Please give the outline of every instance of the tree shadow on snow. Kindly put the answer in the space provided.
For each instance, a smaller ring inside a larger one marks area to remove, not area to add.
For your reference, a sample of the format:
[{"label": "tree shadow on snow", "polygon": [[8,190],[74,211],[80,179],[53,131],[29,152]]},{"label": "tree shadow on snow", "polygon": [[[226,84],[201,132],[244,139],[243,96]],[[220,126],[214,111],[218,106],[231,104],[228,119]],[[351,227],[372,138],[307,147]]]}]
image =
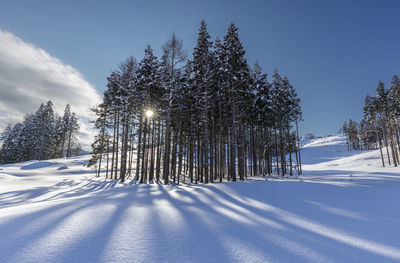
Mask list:
[{"label": "tree shadow on snow", "polygon": [[[400,260],[400,249],[363,237],[363,230],[380,226],[382,222],[363,220],[337,212],[350,210],[350,204],[339,208],[330,206],[329,191],[338,191],[336,186],[310,184],[310,186],[328,195],[318,194],[318,203],[306,190],[297,190],[290,184],[281,184],[277,182],[249,182],[203,185],[177,186],[156,184],[126,184],[122,187],[116,187],[117,181],[102,181],[90,180],[81,185],[66,180],[52,187],[73,187],[73,188],[38,202],[27,211],[22,208],[11,216],[0,217],[0,238],[4,239],[0,244],[0,256],[3,262],[42,262],[46,261],[69,262],[186,262],[303,261],[308,262],[359,261],[365,259],[375,261]],[[45,194],[43,189],[39,189],[33,196],[39,197]],[[29,200],[24,192],[17,193],[22,199]],[[274,184],[274,187],[268,187],[264,184]],[[291,195],[287,195],[287,191],[295,191]],[[9,209],[19,209],[18,205]],[[288,196],[296,198],[287,200]],[[345,225],[340,226],[337,221]]]}]

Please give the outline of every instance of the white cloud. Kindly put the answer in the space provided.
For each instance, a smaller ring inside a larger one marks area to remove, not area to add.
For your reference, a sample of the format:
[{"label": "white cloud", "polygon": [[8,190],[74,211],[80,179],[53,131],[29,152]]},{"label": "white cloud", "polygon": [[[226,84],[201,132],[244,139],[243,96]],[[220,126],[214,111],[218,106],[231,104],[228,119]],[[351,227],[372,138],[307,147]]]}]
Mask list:
[{"label": "white cloud", "polygon": [[4,129],[8,123],[12,123],[20,122],[26,113],[34,112],[38,108],[40,104],[48,100],[52,100],[55,107],[55,111],[62,115],[65,106],[68,102],[71,106],[71,109],[77,114],[81,122],[80,139],[82,145],[86,150],[93,139],[94,132],[89,121],[95,118],[89,108],[97,104],[101,101],[101,97],[94,87],[74,68],[51,56],[45,51],[29,43],[23,41],[12,33],[0,30],[0,129]]}]

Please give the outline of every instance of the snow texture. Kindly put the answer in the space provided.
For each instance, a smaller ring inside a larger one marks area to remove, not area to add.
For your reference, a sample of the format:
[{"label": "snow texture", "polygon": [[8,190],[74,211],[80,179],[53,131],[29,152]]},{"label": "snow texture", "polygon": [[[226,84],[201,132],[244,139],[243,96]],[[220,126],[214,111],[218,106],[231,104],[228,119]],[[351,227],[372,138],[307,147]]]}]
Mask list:
[{"label": "snow texture", "polygon": [[45,161],[36,161],[0,166],[0,262],[393,262],[400,261],[400,211],[398,207],[400,199],[400,177],[398,168],[380,168],[379,151],[348,152],[344,137],[329,137],[310,141],[305,145],[302,154],[304,162],[304,175],[300,177],[282,178],[278,177],[254,178],[246,182],[220,183],[205,185],[172,185],[121,183],[93,177],[94,172],[84,166],[89,156]]}]

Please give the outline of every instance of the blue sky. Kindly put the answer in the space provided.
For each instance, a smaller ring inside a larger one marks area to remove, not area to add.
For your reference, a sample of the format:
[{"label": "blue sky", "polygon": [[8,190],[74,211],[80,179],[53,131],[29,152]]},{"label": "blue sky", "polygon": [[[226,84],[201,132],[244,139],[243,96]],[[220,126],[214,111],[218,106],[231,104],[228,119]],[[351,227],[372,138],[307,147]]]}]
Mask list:
[{"label": "blue sky", "polygon": [[366,94],[374,94],[378,80],[389,83],[393,74],[400,74],[400,36],[399,1],[216,1],[39,1],[0,1],[0,29],[10,32],[22,40],[44,50],[54,57],[82,73],[82,77],[101,93],[105,90],[106,77],[117,65],[131,55],[141,59],[146,44],[151,44],[157,55],[160,55],[160,48],[174,30],[182,39],[188,54],[192,53],[201,19],[206,20],[212,38],[224,36],[231,21],[239,27],[239,34],[246,50],[249,64],[253,64],[257,60],[266,72],[271,75],[276,67],[282,74],[287,74],[294,85],[302,101],[304,120],[301,126],[302,133],[312,132],[318,135],[335,134],[346,118],[361,119],[363,100]]}]

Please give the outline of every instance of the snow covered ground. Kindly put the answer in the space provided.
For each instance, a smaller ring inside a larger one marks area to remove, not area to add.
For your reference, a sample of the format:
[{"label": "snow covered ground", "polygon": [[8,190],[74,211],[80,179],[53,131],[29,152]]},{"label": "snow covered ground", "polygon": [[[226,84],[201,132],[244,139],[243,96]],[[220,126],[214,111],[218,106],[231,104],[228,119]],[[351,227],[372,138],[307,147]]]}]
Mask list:
[{"label": "snow covered ground", "polygon": [[334,262],[400,262],[400,168],[381,168],[379,151],[359,152],[348,152],[343,137],[331,137],[309,141],[302,151],[304,175],[300,177],[255,179],[243,182],[202,185],[171,185],[118,183],[94,177],[93,171],[83,166],[87,161],[87,157],[29,162],[0,166],[0,262]]}]

